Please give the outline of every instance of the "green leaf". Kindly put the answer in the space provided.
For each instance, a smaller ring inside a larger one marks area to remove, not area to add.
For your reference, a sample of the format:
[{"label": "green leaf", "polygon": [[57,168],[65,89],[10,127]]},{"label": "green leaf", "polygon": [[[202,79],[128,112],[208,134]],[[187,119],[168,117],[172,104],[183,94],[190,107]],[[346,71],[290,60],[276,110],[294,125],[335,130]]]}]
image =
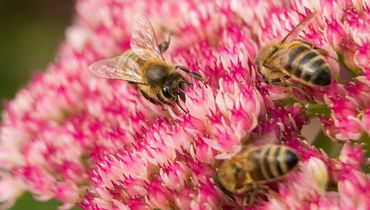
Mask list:
[{"label": "green leaf", "polygon": [[320,148],[321,149],[331,158],[336,158],[338,157],[343,146],[343,144],[338,142],[335,142],[325,135],[322,129],[316,137],[313,144],[316,148]]}]

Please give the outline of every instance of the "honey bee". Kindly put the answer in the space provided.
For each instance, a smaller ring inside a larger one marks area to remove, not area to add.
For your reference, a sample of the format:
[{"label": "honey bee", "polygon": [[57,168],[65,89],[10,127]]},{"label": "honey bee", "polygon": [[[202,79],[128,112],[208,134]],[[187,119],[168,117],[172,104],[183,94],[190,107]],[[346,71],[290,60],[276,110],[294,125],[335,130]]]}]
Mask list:
[{"label": "honey bee", "polygon": [[253,203],[255,198],[260,193],[255,191],[261,190],[265,191],[264,184],[277,180],[281,178],[296,167],[299,159],[297,155],[293,150],[286,146],[280,145],[267,144],[262,146],[247,146],[231,158],[223,161],[219,167],[217,173],[217,181],[221,186],[222,189],[228,194],[244,194],[249,196],[247,203],[249,204]]},{"label": "honey bee", "polygon": [[179,99],[185,102],[185,95],[183,91],[185,90],[185,85],[193,85],[185,77],[176,71],[177,68],[189,74],[200,81],[202,78],[198,73],[190,71],[188,68],[180,65],[174,66],[170,63],[166,62],[162,54],[168,49],[170,42],[170,35],[167,41],[158,44],[154,30],[150,22],[145,16],[139,14],[134,17],[134,25],[130,45],[132,48],[120,56],[99,61],[90,65],[89,70],[95,75],[102,78],[123,80],[136,85],[144,97],[151,102],[158,105],[166,104],[172,106],[174,101],[184,112],[186,112],[179,103]]},{"label": "honey bee", "polygon": [[322,87],[330,85],[331,81],[331,74],[327,63],[324,59],[324,56],[328,56],[328,52],[326,50],[314,47],[310,42],[304,40],[296,39],[295,38],[302,29],[319,13],[314,12],[300,23],[291,31],[285,37],[282,41],[272,41],[270,44],[263,48],[257,57],[256,61],[257,69],[263,76],[268,83],[281,86],[288,86],[292,79],[313,87]]}]

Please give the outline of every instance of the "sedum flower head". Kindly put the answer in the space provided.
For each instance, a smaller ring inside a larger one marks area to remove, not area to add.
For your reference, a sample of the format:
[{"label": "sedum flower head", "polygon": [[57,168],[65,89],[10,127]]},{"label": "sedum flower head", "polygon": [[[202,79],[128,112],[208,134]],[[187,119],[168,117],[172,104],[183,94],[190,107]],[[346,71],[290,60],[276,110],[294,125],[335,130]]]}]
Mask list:
[{"label": "sedum flower head", "polygon": [[[75,23],[66,30],[66,37],[54,62],[50,64],[45,73],[35,75],[28,85],[19,91],[14,100],[7,101],[0,132],[0,201],[3,208],[9,208],[23,191],[29,191],[39,200],[57,199],[63,204],[61,208],[68,209],[77,204],[84,209],[228,209],[232,208],[267,209],[370,209],[370,201],[367,196],[370,189],[369,177],[360,166],[366,163],[361,145],[349,144],[370,133],[370,102],[368,92],[370,88],[369,57],[369,41],[370,7],[367,1],[310,1],[306,0],[284,1],[204,1],[152,0],[148,1],[106,0],[99,1],[77,0]],[[333,159],[304,141],[300,134],[302,127],[310,121],[303,103],[283,104],[282,100],[290,96],[284,89],[266,84],[256,70],[254,62],[259,50],[272,40],[280,40],[296,25],[313,11],[318,11],[318,17],[299,34],[301,38],[313,43],[317,47],[327,49],[331,57],[341,56],[341,66],[337,61],[328,59],[333,77],[338,79],[325,89],[303,88],[301,92],[292,92],[296,97],[330,108],[330,115],[319,115],[325,133],[334,140],[346,142],[339,157]],[[174,64],[181,64],[199,73],[205,78],[204,82],[192,81],[195,87],[186,89],[186,101],[183,105],[189,112],[185,114],[168,106],[164,109],[149,102],[130,84],[120,81],[110,81],[94,77],[88,71],[88,66],[97,60],[115,56],[129,49],[133,16],[137,13],[143,13],[150,19],[160,40],[166,39],[162,33],[170,30],[173,34],[169,50],[164,54],[166,60]],[[241,194],[232,199],[222,191],[215,178],[216,168],[220,161],[229,158],[247,144],[262,144],[266,143],[285,144],[295,149],[301,158],[298,170],[270,186],[275,191],[251,206],[244,207]],[[343,76],[345,69],[350,70],[348,74]]]}]

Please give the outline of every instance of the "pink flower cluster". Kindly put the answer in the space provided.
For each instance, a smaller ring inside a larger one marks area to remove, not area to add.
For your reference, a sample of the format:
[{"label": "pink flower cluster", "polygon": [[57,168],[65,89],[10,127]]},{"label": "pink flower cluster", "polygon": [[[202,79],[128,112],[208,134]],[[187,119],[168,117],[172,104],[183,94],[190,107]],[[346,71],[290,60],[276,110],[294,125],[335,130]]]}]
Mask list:
[{"label": "pink flower cluster", "polygon": [[[55,61],[50,65],[45,73],[35,75],[27,87],[19,91],[14,100],[7,101],[0,132],[0,202],[3,208],[9,208],[24,191],[29,191],[39,200],[57,199],[64,204],[59,208],[68,209],[77,204],[84,209],[226,209],[241,208],[243,204],[238,198],[230,199],[215,182],[215,165],[239,151],[247,141],[257,144],[272,143],[286,144],[296,150],[301,158],[298,169],[280,182],[272,184],[275,194],[269,194],[267,200],[262,199],[253,206],[243,207],[250,209],[370,209],[370,177],[362,170],[361,165],[366,163],[361,146],[349,143],[370,134],[370,59],[370,34],[368,30],[370,23],[370,5],[368,1],[354,0],[313,0],[278,1],[268,0],[259,1],[167,0],[103,0],[99,1],[77,0],[75,23],[66,31],[66,38]],[[283,89],[266,84],[256,70],[254,61],[259,50],[272,40],[279,40],[312,11],[318,11],[318,17],[300,34],[300,38],[310,41],[316,46],[327,49],[332,57],[336,57],[336,53],[344,57],[342,66],[337,61],[328,59],[333,76],[338,80],[325,89],[304,88],[305,92],[312,96],[312,103],[327,105],[331,111],[331,116],[319,116],[326,134],[334,140],[345,142],[339,158],[330,159],[324,152],[308,144],[300,135],[302,127],[310,121],[305,111],[306,107],[298,103],[286,106],[280,101],[288,96]],[[129,49],[133,15],[141,12],[150,19],[159,39],[163,39],[163,31],[173,31],[170,49],[163,55],[170,63],[183,65],[199,73],[205,78],[204,82],[193,81],[195,87],[187,89],[184,107],[190,112],[186,114],[169,108],[165,110],[149,102],[130,84],[120,81],[110,81],[94,77],[88,71],[88,66],[96,60],[115,56]],[[353,76],[342,76],[347,68]]]}]

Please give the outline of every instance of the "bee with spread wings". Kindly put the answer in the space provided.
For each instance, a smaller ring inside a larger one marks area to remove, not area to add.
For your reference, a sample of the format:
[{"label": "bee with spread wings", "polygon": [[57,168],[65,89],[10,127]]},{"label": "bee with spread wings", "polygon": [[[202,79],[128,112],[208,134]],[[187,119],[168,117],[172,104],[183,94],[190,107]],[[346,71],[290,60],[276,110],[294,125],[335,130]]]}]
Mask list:
[{"label": "bee with spread wings", "polygon": [[152,103],[160,105],[166,104],[172,106],[174,101],[184,112],[186,112],[179,103],[179,98],[185,102],[185,95],[183,91],[185,90],[185,85],[192,85],[186,78],[176,71],[177,68],[189,74],[200,81],[203,78],[197,73],[191,71],[187,68],[179,65],[174,66],[165,61],[162,53],[166,51],[170,42],[170,38],[162,43],[158,44],[154,30],[149,20],[144,15],[136,15],[134,18],[134,25],[131,40],[131,49],[127,51],[122,55],[112,58],[98,61],[89,67],[90,71],[95,75],[102,78],[123,80],[137,85],[143,96]]},{"label": "bee with spread wings", "polygon": [[318,14],[317,12],[313,12],[301,22],[291,31],[285,37],[282,41],[273,41],[261,50],[256,60],[256,65],[259,71],[268,83],[281,86],[290,86],[292,79],[306,85],[314,87],[324,87],[330,85],[331,81],[331,75],[328,63],[324,60],[324,56],[328,56],[328,52],[323,49],[314,47],[313,44],[305,40],[297,39],[296,38],[301,30],[309,24]]}]

